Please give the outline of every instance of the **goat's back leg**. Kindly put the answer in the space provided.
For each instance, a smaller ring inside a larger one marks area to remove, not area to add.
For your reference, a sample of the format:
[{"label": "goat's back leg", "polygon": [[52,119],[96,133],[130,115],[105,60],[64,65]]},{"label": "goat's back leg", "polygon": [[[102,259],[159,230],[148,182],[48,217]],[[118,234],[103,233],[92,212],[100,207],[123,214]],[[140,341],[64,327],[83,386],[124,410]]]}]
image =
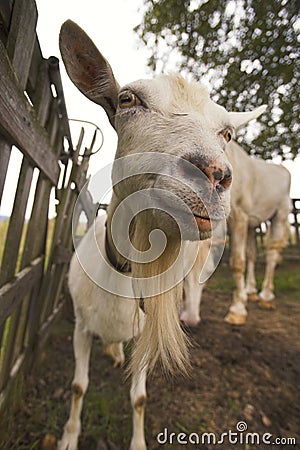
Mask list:
[{"label": "goat's back leg", "polygon": [[259,297],[257,291],[256,279],[255,274],[256,250],[256,236],[254,228],[248,228],[247,245],[247,267],[246,288],[248,300],[254,301],[258,301]]},{"label": "goat's back leg", "polygon": [[73,343],[75,362],[75,372],[72,384],[72,395],[70,415],[66,424],[65,424],[63,436],[58,446],[58,450],[76,450],[81,427],[81,421],[80,417],[82,408],[83,400],[88,384],[88,375],[90,354],[92,342],[92,334],[86,330],[80,321],[76,321],[73,338]]},{"label": "goat's back leg", "polygon": [[123,365],[125,361],[125,357],[123,347],[123,343],[121,342],[119,343],[113,343],[105,345],[103,350],[105,354],[110,356],[113,360],[113,367],[117,367]]},{"label": "goat's back leg", "polygon": [[143,369],[132,375],[132,379],[130,393],[131,403],[133,411],[133,430],[131,442],[130,446],[130,450],[146,450],[146,446],[144,428],[144,418],[146,402],[146,381],[147,367],[144,367]]},{"label": "goat's back leg", "polygon": [[279,211],[271,220],[271,231],[267,245],[266,258],[266,266],[264,279],[261,291],[259,295],[260,299],[260,306],[265,309],[275,309],[274,279],[274,273],[277,265],[280,260],[280,256],[283,249],[287,244],[288,228],[287,212],[283,212]]}]

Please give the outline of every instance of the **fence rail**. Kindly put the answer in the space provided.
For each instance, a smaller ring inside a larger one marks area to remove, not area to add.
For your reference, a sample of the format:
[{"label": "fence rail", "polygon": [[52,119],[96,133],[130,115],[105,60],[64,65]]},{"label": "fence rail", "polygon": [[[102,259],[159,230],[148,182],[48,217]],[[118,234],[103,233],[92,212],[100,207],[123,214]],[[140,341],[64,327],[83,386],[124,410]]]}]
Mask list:
[{"label": "fence rail", "polygon": [[[13,145],[23,154],[13,206],[3,246],[0,277],[0,415],[5,409],[8,400],[17,382],[30,366],[38,351],[40,343],[46,338],[50,326],[62,310],[62,287],[72,249],[72,235],[71,224],[73,208],[78,194],[86,181],[89,158],[81,156],[91,154],[92,148],[82,149],[84,130],[82,129],[76,148],[73,147],[60,75],[58,58],[43,59],[36,32],[37,12],[35,0],[1,0],[0,7],[0,204],[7,179],[7,171]],[[53,231],[48,218],[50,199],[54,192],[58,203],[56,216],[52,221]],[[24,220],[29,201],[29,194],[34,190],[34,198],[29,221]]]}]

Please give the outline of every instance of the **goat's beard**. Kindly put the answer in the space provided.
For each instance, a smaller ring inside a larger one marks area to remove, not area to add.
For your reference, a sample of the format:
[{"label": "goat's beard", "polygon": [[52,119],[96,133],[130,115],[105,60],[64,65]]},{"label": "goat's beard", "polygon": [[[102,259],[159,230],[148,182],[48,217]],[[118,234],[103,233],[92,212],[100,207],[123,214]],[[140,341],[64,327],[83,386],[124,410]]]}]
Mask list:
[{"label": "goat's beard", "polygon": [[[159,264],[159,260],[163,257],[163,248],[164,246],[166,251],[172,248],[172,258],[169,258],[169,266],[171,266],[177,256],[177,250],[182,239],[180,230],[175,220],[162,210],[151,209],[140,212],[133,220],[130,229],[130,239],[136,249],[141,252],[148,251],[151,245],[155,246],[157,253],[162,255],[155,261],[158,263],[157,267],[163,267],[163,265]],[[152,232],[158,230],[164,236],[164,240],[156,240],[150,243],[150,237]],[[147,268],[147,264],[143,263],[144,268]]]},{"label": "goat's beard", "polygon": [[[167,239],[166,247],[162,254],[153,262],[145,264],[132,263],[132,274],[135,281],[133,286],[137,298],[143,298],[145,311],[146,322],[133,353],[131,368],[134,373],[144,366],[148,366],[151,372],[156,362],[160,358],[163,368],[167,372],[172,372],[179,369],[185,372],[188,365],[187,339],[181,328],[178,315],[179,304],[182,298],[182,280],[183,276],[182,265],[177,266],[177,270],[168,270],[172,265],[179,254],[180,248],[180,234],[177,226],[171,233],[169,228],[164,230]],[[132,240],[134,247],[143,252],[148,250],[148,236],[155,226],[155,216],[146,212],[136,217]],[[149,296],[149,286],[154,282],[156,295]]]}]

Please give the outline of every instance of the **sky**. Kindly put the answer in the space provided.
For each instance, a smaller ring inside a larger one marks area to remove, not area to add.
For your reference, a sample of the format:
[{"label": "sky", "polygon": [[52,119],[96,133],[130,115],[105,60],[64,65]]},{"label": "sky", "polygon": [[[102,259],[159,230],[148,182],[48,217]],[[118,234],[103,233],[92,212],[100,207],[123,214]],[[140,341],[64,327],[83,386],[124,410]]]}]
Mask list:
[{"label": "sky", "polygon": [[[86,31],[109,62],[120,85],[125,84],[136,79],[152,77],[147,65],[148,51],[139,42],[138,38],[133,31],[134,26],[138,25],[141,21],[143,8],[143,0],[85,0],[84,2],[75,0],[36,0],[38,15],[37,32],[43,54],[46,59],[52,55],[60,57],[58,42],[59,31],[62,23],[69,18],[76,22]],[[85,98],[72,83],[66,74],[62,62],[60,66],[68,114],[70,118],[87,120],[97,124],[101,129],[104,135],[104,143],[101,151],[90,159],[89,173],[93,175],[102,167],[113,160],[117,142],[117,135],[110,125],[103,109]],[[7,185],[3,197],[1,215],[10,215],[12,200],[14,192],[12,185],[16,180],[17,167],[21,164],[21,157],[14,149],[7,177]],[[297,158],[297,163],[287,162],[285,164],[292,174],[291,196],[300,198],[300,158]],[[76,145],[78,133],[76,125],[70,125],[73,132],[73,144]]]}]

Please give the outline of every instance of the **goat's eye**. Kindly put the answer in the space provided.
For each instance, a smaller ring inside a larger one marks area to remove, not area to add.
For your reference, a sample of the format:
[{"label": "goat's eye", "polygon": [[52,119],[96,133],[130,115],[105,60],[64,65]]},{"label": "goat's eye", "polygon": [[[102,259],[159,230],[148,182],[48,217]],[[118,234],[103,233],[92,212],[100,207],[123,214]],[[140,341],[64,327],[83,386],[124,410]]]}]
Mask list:
[{"label": "goat's eye", "polygon": [[221,133],[222,135],[226,141],[226,142],[230,142],[232,138],[232,131],[229,129],[227,128],[221,131]]},{"label": "goat's eye", "polygon": [[120,108],[128,108],[141,105],[141,102],[137,96],[133,93],[129,91],[125,91],[125,92],[120,93],[119,98],[119,104]]}]

